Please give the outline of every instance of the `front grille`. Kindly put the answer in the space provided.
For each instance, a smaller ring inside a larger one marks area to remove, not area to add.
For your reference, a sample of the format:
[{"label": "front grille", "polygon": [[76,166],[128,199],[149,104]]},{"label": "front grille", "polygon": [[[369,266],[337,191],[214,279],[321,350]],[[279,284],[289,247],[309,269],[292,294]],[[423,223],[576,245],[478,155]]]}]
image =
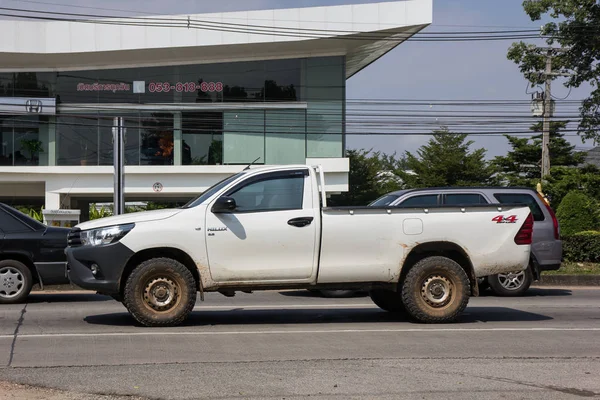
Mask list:
[{"label": "front grille", "polygon": [[82,245],[81,238],[81,230],[78,228],[74,228],[69,232],[68,237],[68,246],[71,247],[75,247],[80,246]]}]

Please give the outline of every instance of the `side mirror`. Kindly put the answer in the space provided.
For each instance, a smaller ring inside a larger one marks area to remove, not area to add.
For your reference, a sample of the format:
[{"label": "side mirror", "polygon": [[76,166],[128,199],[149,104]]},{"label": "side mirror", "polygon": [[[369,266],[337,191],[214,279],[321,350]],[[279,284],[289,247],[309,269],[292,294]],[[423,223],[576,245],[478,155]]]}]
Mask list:
[{"label": "side mirror", "polygon": [[223,196],[218,198],[214,204],[211,210],[214,213],[228,213],[235,210],[237,206],[235,199],[227,196]]}]

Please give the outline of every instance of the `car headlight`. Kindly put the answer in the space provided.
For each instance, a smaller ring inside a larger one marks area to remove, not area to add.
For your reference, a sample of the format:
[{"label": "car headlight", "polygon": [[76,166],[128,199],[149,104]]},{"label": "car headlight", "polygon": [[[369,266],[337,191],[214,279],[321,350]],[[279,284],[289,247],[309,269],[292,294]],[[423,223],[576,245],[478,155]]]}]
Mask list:
[{"label": "car headlight", "polygon": [[134,228],[135,224],[128,224],[126,225],[119,225],[83,231],[81,233],[81,241],[83,245],[97,246],[101,245],[105,245],[117,242]]}]

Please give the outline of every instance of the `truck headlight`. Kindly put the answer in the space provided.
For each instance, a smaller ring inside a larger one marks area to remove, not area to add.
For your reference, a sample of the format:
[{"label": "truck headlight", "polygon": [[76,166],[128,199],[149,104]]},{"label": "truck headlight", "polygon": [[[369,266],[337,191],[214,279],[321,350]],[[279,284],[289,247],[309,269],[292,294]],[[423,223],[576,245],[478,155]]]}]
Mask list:
[{"label": "truck headlight", "polygon": [[81,232],[81,241],[83,245],[97,246],[110,244],[117,242],[129,232],[130,232],[136,224],[128,224],[124,225],[119,225],[88,230]]}]

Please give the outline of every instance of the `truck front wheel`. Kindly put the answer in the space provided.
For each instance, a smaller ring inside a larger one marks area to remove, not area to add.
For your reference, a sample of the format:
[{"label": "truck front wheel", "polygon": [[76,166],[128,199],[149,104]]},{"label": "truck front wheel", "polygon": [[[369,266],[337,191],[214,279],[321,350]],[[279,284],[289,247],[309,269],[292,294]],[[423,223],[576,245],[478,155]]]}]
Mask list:
[{"label": "truck front wheel", "polygon": [[183,322],[190,314],[195,304],[196,298],[196,282],[190,271],[182,264],[172,259],[166,258],[155,258],[142,263],[133,270],[127,279],[123,295],[123,303],[135,320],[146,326],[175,326]]},{"label": "truck front wheel", "polygon": [[404,280],[402,288],[402,301],[409,315],[417,321],[428,323],[452,322],[463,312],[468,303],[470,287],[468,276],[460,265],[454,261],[445,257],[433,256],[421,260],[410,269]]}]

